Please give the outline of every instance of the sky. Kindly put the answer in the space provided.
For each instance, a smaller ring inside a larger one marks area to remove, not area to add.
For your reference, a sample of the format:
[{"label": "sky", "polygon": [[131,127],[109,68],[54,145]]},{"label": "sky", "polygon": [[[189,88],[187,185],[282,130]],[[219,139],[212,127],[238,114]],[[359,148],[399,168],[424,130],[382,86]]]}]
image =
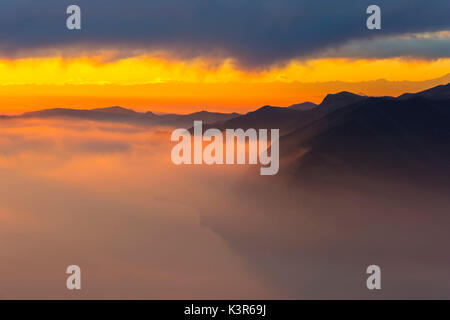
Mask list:
[{"label": "sky", "polygon": [[[381,30],[367,30],[366,25],[366,8],[373,2],[344,0],[338,1],[282,0],[278,1],[258,0],[162,0],[125,2],[117,0],[88,0],[66,1],[44,0],[3,0],[0,7],[0,113],[7,114],[52,107],[89,108],[120,105],[142,111],[147,110],[186,113],[202,109],[226,112],[245,112],[266,104],[284,106],[305,101],[320,102],[325,95],[350,87],[356,92],[371,95],[398,95],[406,91],[421,90],[432,84],[447,83],[450,70],[450,2],[445,0],[426,1],[420,0],[376,1],[381,9]],[[81,9],[81,30],[67,30],[66,25],[66,7],[76,3]]]}]

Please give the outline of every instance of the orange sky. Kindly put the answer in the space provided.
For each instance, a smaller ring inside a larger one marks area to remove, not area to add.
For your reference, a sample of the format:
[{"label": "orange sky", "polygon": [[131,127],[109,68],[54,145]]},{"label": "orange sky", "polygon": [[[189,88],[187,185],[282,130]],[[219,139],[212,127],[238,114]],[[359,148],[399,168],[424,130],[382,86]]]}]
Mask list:
[{"label": "orange sky", "polygon": [[396,58],[367,60],[337,59],[321,59],[302,61],[293,61],[283,66],[276,66],[263,70],[240,70],[234,66],[231,60],[219,61],[208,61],[200,58],[189,61],[183,61],[151,56],[141,56],[113,61],[109,61],[103,56],[63,59],[55,57],[0,60],[0,114],[12,114],[30,110],[54,107],[91,108],[119,105],[141,111],[145,110],[186,113],[203,109],[228,112],[244,112],[266,104],[284,106],[305,101],[321,102],[325,94],[345,90],[372,95],[397,95],[407,91],[419,91],[438,84],[450,82],[449,77],[431,81],[427,81],[445,76],[450,73],[450,59],[422,60],[412,60]]}]

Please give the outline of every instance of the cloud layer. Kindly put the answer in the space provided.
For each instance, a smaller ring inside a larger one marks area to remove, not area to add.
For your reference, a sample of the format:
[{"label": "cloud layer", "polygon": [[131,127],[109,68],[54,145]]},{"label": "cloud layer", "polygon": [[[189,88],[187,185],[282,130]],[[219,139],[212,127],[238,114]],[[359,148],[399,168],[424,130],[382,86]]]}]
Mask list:
[{"label": "cloud layer", "polygon": [[[225,192],[243,168],[237,171],[203,170],[196,168],[176,168],[170,161],[170,131],[165,128],[151,129],[119,124],[85,122],[28,120],[3,122],[0,131],[0,254],[5,263],[0,264],[0,299],[35,298],[130,298],[161,299],[238,297],[243,299],[253,297],[268,298],[268,291],[215,233],[201,224],[198,209],[199,203],[213,207],[212,199],[216,192]],[[65,289],[66,269],[71,263],[82,267],[83,289],[78,294]]]},{"label": "cloud layer", "polygon": [[[42,0],[38,2],[29,0],[4,0],[0,5],[0,49],[3,55],[23,55],[36,54],[36,50],[56,50],[69,47],[81,54],[84,50],[113,49],[127,55],[148,50],[169,52],[186,58],[196,56],[224,56],[236,58],[238,62],[250,66],[271,64],[293,58],[321,54],[323,50],[338,47],[350,41],[361,40],[404,34],[449,30],[450,24],[448,17],[450,10],[450,2],[446,0],[436,0],[432,2],[421,0],[376,1],[382,11],[382,31],[372,31],[365,29],[366,9],[373,2],[344,0],[302,1],[295,0],[261,1],[241,0],[237,1],[221,0],[162,0],[125,2],[117,0],[79,0],[74,2],[82,8],[82,31],[67,31],[65,24],[67,6],[75,1]],[[429,53],[430,57],[449,56],[448,46],[435,46]],[[416,47],[406,43],[404,50],[394,50],[389,54],[415,55]],[[418,50],[418,56],[428,56],[427,50]],[[380,55],[385,56],[390,50],[384,50]]]},{"label": "cloud layer", "polygon": [[[407,299],[448,299],[450,285],[448,248],[450,219],[448,215],[449,199],[447,190],[430,189],[381,178],[355,184],[352,175],[338,181],[324,174],[322,181],[333,181],[328,185],[308,183],[308,179],[284,180],[283,176],[261,177],[256,167],[240,166],[175,166],[170,159],[170,128],[147,128],[101,122],[31,119],[2,121],[0,128],[0,256],[5,263],[0,263],[0,298],[9,299],[121,299],[311,299],[374,298],[365,286],[367,265],[376,263],[382,267],[383,290],[375,298]],[[71,263],[82,267],[82,291],[76,293],[65,289],[66,269]]]}]

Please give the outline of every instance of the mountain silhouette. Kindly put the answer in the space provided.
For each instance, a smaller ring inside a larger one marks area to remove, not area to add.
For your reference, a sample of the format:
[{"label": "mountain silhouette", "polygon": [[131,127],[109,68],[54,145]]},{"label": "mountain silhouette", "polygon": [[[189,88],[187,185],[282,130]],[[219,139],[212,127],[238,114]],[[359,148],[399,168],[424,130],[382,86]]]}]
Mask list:
[{"label": "mountain silhouette", "polygon": [[[280,143],[282,159],[289,159],[285,165],[289,172],[299,179],[316,183],[322,182],[331,183],[348,183],[350,177],[361,177],[403,181],[431,186],[440,183],[448,185],[450,174],[450,100],[436,100],[425,98],[419,94],[407,99],[368,98],[325,114],[322,118],[301,127],[282,137]],[[439,94],[444,94],[441,90]]]},{"label": "mountain silhouette", "polygon": [[79,119],[97,121],[108,121],[146,125],[176,126],[181,127],[188,127],[192,126],[194,120],[200,120],[207,124],[221,121],[225,121],[239,116],[239,113],[216,113],[204,111],[184,115],[176,114],[167,114],[159,115],[155,114],[150,111],[143,113],[117,106],[100,108],[88,110],[61,108],[56,108],[30,112],[27,112],[19,116],[0,116],[0,119],[23,118],[52,118]]},{"label": "mountain silhouette", "polygon": [[131,115],[135,115],[136,113],[134,110],[125,108],[118,106],[111,106],[113,107],[99,108],[94,109],[91,111],[103,112],[113,114]]},{"label": "mountain silhouette", "polygon": [[160,125],[191,128],[195,120],[203,121],[205,131],[209,127],[224,129],[250,128],[261,129],[279,128],[281,136],[280,145],[281,167],[280,172],[284,171],[304,181],[320,182],[324,179],[347,180],[349,176],[372,176],[403,179],[423,183],[437,181],[447,184],[450,179],[450,84],[437,86],[417,93],[408,93],[397,97],[369,97],[344,91],[334,94],[328,94],[318,106],[311,103],[299,104],[287,107],[264,106],[254,111],[241,115],[234,113],[217,113],[202,111],[185,115],[173,114],[156,115],[150,111],[143,113],[117,106],[87,110],[57,108],[25,113],[20,116],[1,116],[2,120],[13,118],[73,118],[100,121],[109,121],[147,125]]},{"label": "mountain silhouette", "polygon": [[367,97],[344,91],[334,94],[328,94],[323,100],[319,106],[321,110],[330,111],[332,111],[351,104],[354,103],[367,99]]},{"label": "mountain silhouette", "polygon": [[238,116],[226,121],[212,124],[206,127],[218,128],[223,130],[228,128],[233,129],[241,128],[244,129],[253,128],[257,129],[270,128],[279,128],[282,135],[286,134],[297,128],[323,117],[324,113],[328,113],[345,106],[367,99],[367,97],[347,92],[342,92],[334,94],[328,94],[324,99],[321,104],[317,105],[307,102],[286,107],[264,106],[256,110],[243,115]]},{"label": "mountain silhouette", "polygon": [[440,85],[417,93],[405,93],[398,97],[400,99],[408,99],[415,96],[419,96],[435,100],[441,100],[450,99],[450,83],[446,85]]},{"label": "mountain silhouette", "polygon": [[406,94],[399,97],[369,97],[346,92],[327,95],[319,105],[303,111],[290,108],[267,106],[229,120],[207,126],[221,129],[278,128],[281,134],[280,146],[281,166],[280,172],[284,172],[298,180],[315,182],[334,180],[337,184],[341,181],[350,181],[349,177],[370,177],[402,180],[417,184],[426,183],[432,185],[438,182],[449,185],[450,177],[450,99],[450,85],[441,85],[413,94]]},{"label": "mountain silhouette", "polygon": [[321,114],[313,109],[304,111],[300,111],[284,107],[265,106],[256,110],[225,121],[211,124],[207,127],[217,128],[222,130],[227,129],[235,129],[239,128],[244,129],[253,128],[257,129],[270,128],[278,128],[283,135],[295,129],[303,124],[318,118]]}]

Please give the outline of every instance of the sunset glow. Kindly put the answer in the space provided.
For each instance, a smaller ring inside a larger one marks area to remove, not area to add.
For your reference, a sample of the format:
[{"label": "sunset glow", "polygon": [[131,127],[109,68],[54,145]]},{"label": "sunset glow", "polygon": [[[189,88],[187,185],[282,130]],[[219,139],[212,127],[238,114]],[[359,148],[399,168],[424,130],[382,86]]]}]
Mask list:
[{"label": "sunset glow", "polygon": [[[371,84],[369,88],[367,82],[382,79],[390,81],[406,81],[420,82],[441,77],[450,72],[450,59],[446,58],[431,60],[413,60],[396,58],[386,59],[322,59],[302,61],[293,61],[283,66],[279,65],[264,69],[240,69],[230,60],[216,62],[198,58],[188,61],[176,60],[158,57],[142,56],[106,62],[104,56],[63,59],[55,57],[0,60],[0,110],[5,114],[15,113],[47,107],[61,107],[82,108],[118,105],[135,108],[139,110],[152,110],[162,112],[190,112],[205,108],[220,111],[247,111],[255,107],[266,104],[285,106],[303,101],[320,102],[326,93],[338,89],[337,81],[351,83],[355,91],[373,95],[395,95],[405,91],[405,86],[396,90],[390,82],[379,81]],[[411,86],[411,90],[426,88],[419,86]]]},{"label": "sunset glow", "polygon": [[[395,58],[370,60],[364,59],[355,60],[347,59],[322,59],[302,61],[293,61],[283,66],[275,66],[261,70],[241,70],[233,65],[231,60],[215,62],[199,59],[188,61],[172,60],[142,56],[103,63],[99,57],[90,57],[65,59],[59,58],[32,58],[12,60],[0,60],[0,85],[22,85],[26,84],[45,85],[84,85],[88,84],[101,85],[111,84],[122,85],[133,85],[174,82],[197,83],[227,83],[231,82],[256,83],[287,82],[323,82],[334,81],[357,82],[384,79],[391,81],[421,81],[436,78],[444,75],[450,71],[450,59],[446,58],[434,60],[412,60]],[[391,71],[386,75],[386,68]]]}]

